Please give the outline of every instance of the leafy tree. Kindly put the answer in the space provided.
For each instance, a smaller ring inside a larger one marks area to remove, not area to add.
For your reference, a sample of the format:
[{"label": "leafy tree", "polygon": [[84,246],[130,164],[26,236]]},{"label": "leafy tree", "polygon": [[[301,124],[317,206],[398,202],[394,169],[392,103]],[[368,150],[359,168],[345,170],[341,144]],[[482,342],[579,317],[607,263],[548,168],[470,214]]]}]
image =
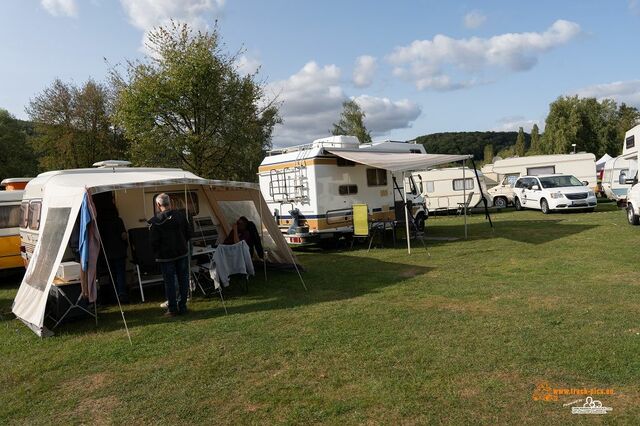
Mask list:
[{"label": "leafy tree", "polygon": [[515,151],[515,155],[520,156],[524,156],[526,152],[525,141],[525,139],[523,127],[520,127],[518,133],[514,149]]},{"label": "leafy tree", "polygon": [[493,147],[491,144],[487,144],[484,148],[484,153],[483,160],[485,164],[491,163],[493,160]]},{"label": "leafy tree", "polygon": [[182,167],[204,177],[211,178],[256,181],[256,170],[271,142],[273,128],[280,120],[276,103],[265,98],[262,85],[256,81],[256,75],[240,75],[237,64],[238,54],[230,55],[224,52],[217,26],[210,32],[195,32],[188,25],[172,22],[167,26],[158,28],[150,33],[147,46],[153,54],[142,61],[128,62],[124,75],[112,68],[111,76],[116,88],[116,117],[131,142],[130,151],[133,161],[141,165]]},{"label": "leafy tree", "polygon": [[359,139],[360,143],[369,143],[372,141],[371,136],[364,123],[365,114],[357,103],[353,100],[348,100],[342,103],[343,109],[339,121],[333,124],[333,128],[331,132],[334,135],[348,135],[355,136]]},{"label": "leafy tree", "polygon": [[550,105],[550,110],[546,120],[545,133],[542,139],[542,152],[547,153],[567,153],[572,151],[572,144],[576,144],[577,150],[594,153],[597,157],[607,153],[614,156],[620,155],[625,128],[630,127],[637,123],[640,116],[637,109],[623,104],[619,108],[613,100],[607,99],[600,101],[594,98],[581,98],[574,96],[572,97],[560,97]]},{"label": "leafy tree", "polygon": [[40,165],[44,170],[89,167],[97,161],[116,158],[125,158],[126,144],[120,132],[112,123],[112,115],[110,95],[107,87],[90,79],[80,87],[57,79],[53,83],[29,102],[27,113],[35,124],[35,135],[31,142],[39,158]]},{"label": "leafy tree", "polygon": [[531,130],[531,143],[529,151],[532,154],[539,154],[541,150],[539,128],[537,124],[534,124]]},{"label": "leafy tree", "polygon": [[37,172],[37,161],[31,146],[27,143],[27,137],[30,130],[25,122],[18,120],[6,110],[0,108],[0,153],[2,153],[2,161],[0,161],[0,180],[9,177],[23,177],[34,176]]},{"label": "leafy tree", "polygon": [[[502,151],[506,148],[513,146],[517,135],[517,132],[499,132],[488,131],[484,132],[453,132],[437,133],[420,136],[416,138],[417,143],[422,143],[428,153],[471,154],[477,159],[484,159],[484,149],[487,144],[492,146],[497,155],[502,156]],[[525,139],[528,144],[529,135],[525,133]]]}]

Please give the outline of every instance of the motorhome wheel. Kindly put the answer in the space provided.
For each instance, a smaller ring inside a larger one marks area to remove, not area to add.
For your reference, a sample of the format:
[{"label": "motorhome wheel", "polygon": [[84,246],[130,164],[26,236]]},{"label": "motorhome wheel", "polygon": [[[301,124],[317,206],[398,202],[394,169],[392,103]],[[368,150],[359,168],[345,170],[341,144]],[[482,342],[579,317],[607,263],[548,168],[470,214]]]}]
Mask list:
[{"label": "motorhome wheel", "polygon": [[505,197],[498,197],[494,199],[494,206],[499,209],[506,208],[507,206],[507,201]]},{"label": "motorhome wheel", "polygon": [[425,226],[426,216],[424,213],[420,212],[416,217],[415,221],[417,229],[421,232],[424,231]]},{"label": "motorhome wheel", "polygon": [[637,225],[640,223],[640,219],[639,216],[634,213],[634,209],[631,203],[627,203],[627,214],[628,222],[632,225]]}]

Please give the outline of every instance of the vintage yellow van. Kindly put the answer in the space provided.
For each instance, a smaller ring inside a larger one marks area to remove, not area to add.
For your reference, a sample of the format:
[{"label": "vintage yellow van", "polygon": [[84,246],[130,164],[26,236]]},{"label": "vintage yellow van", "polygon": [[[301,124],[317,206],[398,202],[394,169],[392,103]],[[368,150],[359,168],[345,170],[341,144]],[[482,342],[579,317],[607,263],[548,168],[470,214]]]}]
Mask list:
[{"label": "vintage yellow van", "polygon": [[21,255],[20,224],[22,216],[21,211],[21,206],[25,185],[31,179],[27,178],[12,178],[3,180],[0,184],[6,189],[0,191],[0,270],[5,270],[25,267]]}]

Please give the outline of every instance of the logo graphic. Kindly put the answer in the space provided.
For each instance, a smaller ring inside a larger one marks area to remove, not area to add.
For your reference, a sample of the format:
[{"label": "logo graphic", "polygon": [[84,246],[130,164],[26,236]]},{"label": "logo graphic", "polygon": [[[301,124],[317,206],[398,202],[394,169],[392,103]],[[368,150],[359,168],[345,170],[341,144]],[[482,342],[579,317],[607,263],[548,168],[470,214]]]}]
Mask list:
[{"label": "logo graphic", "polygon": [[582,406],[574,406],[571,410],[572,414],[607,414],[608,412],[614,409],[610,407],[604,407],[601,401],[595,400],[590,396],[588,396]]},{"label": "logo graphic", "polygon": [[542,382],[537,385],[533,393],[532,397],[534,401],[558,401],[558,395],[554,394],[553,390],[550,385],[546,382]]}]

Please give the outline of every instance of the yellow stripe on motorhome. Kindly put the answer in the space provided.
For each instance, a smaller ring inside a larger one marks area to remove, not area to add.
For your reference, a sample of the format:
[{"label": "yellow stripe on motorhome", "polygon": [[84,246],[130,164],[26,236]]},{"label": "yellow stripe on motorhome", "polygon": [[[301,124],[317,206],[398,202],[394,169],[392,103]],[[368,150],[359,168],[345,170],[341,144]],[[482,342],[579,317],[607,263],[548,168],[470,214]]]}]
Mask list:
[{"label": "yellow stripe on motorhome", "polygon": [[[305,219],[301,220],[301,226],[308,226],[310,232],[317,232],[326,231],[342,227],[351,226],[352,222],[351,219],[343,220],[339,220],[336,218],[331,218],[328,222],[326,218],[319,219]],[[393,211],[382,211],[380,212],[375,212],[370,215],[370,221],[389,220],[395,220],[395,215]],[[283,226],[287,226],[291,224],[292,220],[290,219],[280,219],[277,225]]]},{"label": "yellow stripe on motorhome", "polygon": [[337,158],[311,158],[313,159],[291,161],[287,162],[259,166],[259,172],[267,172],[273,170],[281,170],[283,169],[304,166],[306,167],[314,165],[333,165],[337,164]]},{"label": "yellow stripe on motorhome", "polygon": [[0,237],[0,269],[4,269],[19,268],[24,266],[20,252],[20,236],[10,236],[8,237]]}]

